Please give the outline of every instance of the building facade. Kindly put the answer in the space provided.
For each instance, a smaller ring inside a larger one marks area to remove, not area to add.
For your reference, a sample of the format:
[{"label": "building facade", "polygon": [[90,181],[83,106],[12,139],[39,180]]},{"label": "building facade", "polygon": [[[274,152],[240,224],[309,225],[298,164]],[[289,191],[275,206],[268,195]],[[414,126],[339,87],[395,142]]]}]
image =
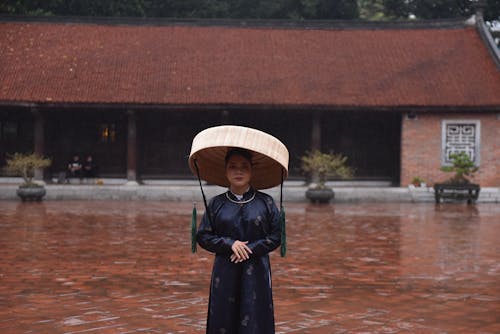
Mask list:
[{"label": "building facade", "polygon": [[72,155],[93,155],[102,177],[125,177],[129,180],[191,178],[187,163],[191,140],[197,132],[210,126],[232,124],[257,128],[277,136],[290,149],[290,174],[292,179],[303,179],[300,169],[300,156],[312,149],[342,153],[348,157],[358,180],[382,180],[396,186],[409,184],[416,175],[431,184],[449,177],[439,170],[452,152],[466,151],[480,167],[475,181],[484,186],[500,187],[498,164],[500,157],[500,59],[485,34],[484,23],[480,19],[473,25],[458,21],[369,24],[328,22],[156,21],[107,21],[79,22],[75,20],[48,19],[27,21],[5,19],[0,24],[0,165],[4,165],[7,154],[32,151],[53,158],[53,164],[45,177],[50,178],[64,171]]}]

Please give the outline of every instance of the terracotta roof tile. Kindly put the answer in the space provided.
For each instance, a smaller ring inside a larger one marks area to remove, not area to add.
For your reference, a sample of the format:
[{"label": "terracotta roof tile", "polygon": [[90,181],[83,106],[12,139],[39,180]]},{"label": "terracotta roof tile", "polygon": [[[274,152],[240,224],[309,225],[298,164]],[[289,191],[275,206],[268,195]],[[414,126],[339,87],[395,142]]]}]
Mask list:
[{"label": "terracotta roof tile", "polygon": [[214,26],[165,26],[2,22],[0,26],[0,101],[7,102],[178,104],[251,104],[357,106],[500,106],[500,74],[475,28],[355,29],[249,28]]}]

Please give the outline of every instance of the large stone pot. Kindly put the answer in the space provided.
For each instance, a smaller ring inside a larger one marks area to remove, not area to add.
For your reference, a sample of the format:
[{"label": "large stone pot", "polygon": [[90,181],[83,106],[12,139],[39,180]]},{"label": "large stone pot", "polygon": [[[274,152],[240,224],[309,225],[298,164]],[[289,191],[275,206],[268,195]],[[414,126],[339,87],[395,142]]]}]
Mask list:
[{"label": "large stone pot", "polygon": [[467,200],[467,204],[472,204],[476,202],[478,198],[480,192],[480,188],[479,184],[467,183],[435,183],[434,186],[435,201],[438,205],[443,199],[458,200]]},{"label": "large stone pot", "polygon": [[45,196],[46,192],[45,188],[43,186],[27,187],[22,187],[20,186],[17,190],[17,194],[21,199],[23,201],[41,201],[44,196]]},{"label": "large stone pot", "polygon": [[305,195],[312,203],[316,203],[325,204],[330,202],[330,200],[334,198],[334,193],[332,189],[330,188],[310,188],[306,191]]}]

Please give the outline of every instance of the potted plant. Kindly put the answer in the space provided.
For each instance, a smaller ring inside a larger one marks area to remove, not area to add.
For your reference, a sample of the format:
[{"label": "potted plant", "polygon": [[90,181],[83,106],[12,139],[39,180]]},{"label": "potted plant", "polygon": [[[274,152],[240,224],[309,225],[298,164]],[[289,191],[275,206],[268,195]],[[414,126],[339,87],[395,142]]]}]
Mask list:
[{"label": "potted plant", "polygon": [[445,181],[445,183],[452,184],[470,184],[471,182],[469,178],[474,178],[474,173],[478,171],[478,167],[474,163],[469,156],[469,155],[463,152],[456,153],[450,154],[450,159],[452,162],[452,166],[442,166],[441,170],[445,172],[452,172],[456,173],[449,179]]},{"label": "potted plant", "polygon": [[477,199],[480,191],[480,186],[471,182],[470,178],[474,178],[474,173],[478,171],[478,168],[471,159],[469,155],[464,152],[450,154],[451,166],[442,166],[439,170],[446,172],[454,172],[453,176],[442,183],[434,183],[435,197],[436,202],[439,203],[441,198],[463,199],[467,199],[469,204]]},{"label": "potted plant", "polygon": [[17,194],[23,201],[30,200],[35,200],[40,201],[46,193],[45,187],[44,186],[33,181],[34,173],[36,169],[43,169],[49,167],[51,164],[51,159],[40,157],[34,154],[15,153],[6,159],[7,164],[5,168],[8,173],[23,177],[23,183],[18,186]]},{"label": "potted plant", "polygon": [[416,176],[412,179],[411,184],[412,186],[417,187],[425,187],[426,183],[425,182],[421,177],[417,176]]},{"label": "potted plant", "polygon": [[327,203],[334,197],[334,193],[332,189],[326,186],[326,180],[334,178],[347,179],[352,178],[355,170],[347,165],[347,157],[341,154],[329,153],[324,153],[318,150],[307,152],[301,158],[301,168],[310,178],[312,182],[310,183],[307,191],[306,192],[306,196],[312,203]]}]

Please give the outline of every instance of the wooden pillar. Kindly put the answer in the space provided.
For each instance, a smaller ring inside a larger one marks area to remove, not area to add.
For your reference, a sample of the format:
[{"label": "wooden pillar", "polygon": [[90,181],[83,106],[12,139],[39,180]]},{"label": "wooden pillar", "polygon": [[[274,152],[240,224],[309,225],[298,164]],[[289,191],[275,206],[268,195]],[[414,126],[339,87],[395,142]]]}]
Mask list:
[{"label": "wooden pillar", "polygon": [[[321,116],[322,116],[320,111],[315,111],[314,110],[312,119],[311,140],[311,146],[310,148],[311,152],[317,150],[321,150]],[[315,172],[313,172],[311,176],[311,180],[310,180],[312,184],[316,184],[319,180],[319,175]]]},{"label": "wooden pillar", "polygon": [[228,110],[222,110],[221,115],[221,124],[226,125],[230,124],[230,114]]},{"label": "wooden pillar", "polygon": [[127,113],[128,118],[127,135],[127,184],[133,185],[137,184],[137,131],[136,112],[130,109]]},{"label": "wooden pillar", "polygon": [[321,113],[320,111],[316,111],[314,112],[313,113],[312,123],[311,140],[311,151],[317,150],[321,150]]},{"label": "wooden pillar", "polygon": [[[45,145],[44,122],[44,118],[41,112],[33,108],[32,112],[34,119],[34,148],[33,153],[37,154],[38,156],[43,157],[45,153]],[[34,180],[38,181],[42,181],[44,178],[43,169],[36,169],[34,173]]]}]

